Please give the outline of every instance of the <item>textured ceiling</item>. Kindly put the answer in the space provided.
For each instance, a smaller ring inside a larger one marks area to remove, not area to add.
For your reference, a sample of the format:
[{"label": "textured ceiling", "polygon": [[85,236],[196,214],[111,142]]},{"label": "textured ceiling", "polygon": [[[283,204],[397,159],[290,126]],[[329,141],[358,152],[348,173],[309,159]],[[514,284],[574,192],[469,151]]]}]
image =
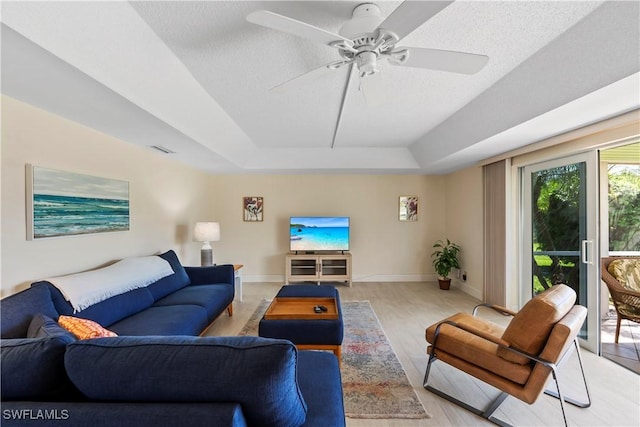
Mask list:
[{"label": "textured ceiling", "polygon": [[[405,37],[398,45],[461,51],[487,55],[490,61],[478,74],[470,75],[387,65],[364,88],[373,84],[381,94],[379,103],[366,102],[356,75],[349,86],[339,127],[335,130],[349,73],[344,67],[302,84],[286,84],[283,91],[269,91],[275,86],[340,58],[336,49],[246,22],[246,15],[258,9],[270,10],[336,33],[360,2],[342,1],[234,1],[142,2],[2,2],[2,92],[135,144],[164,146],[174,151],[176,159],[215,173],[254,172],[327,172],[444,173],[549,136],[639,107],[640,37],[639,2],[521,1],[498,2],[456,1]],[[590,109],[577,102],[595,94],[603,99],[610,88],[617,96],[606,108]],[[508,132],[544,116],[547,120],[536,131],[512,134]],[[549,114],[573,104],[570,120],[549,121]],[[402,2],[377,2],[385,18]]]}]

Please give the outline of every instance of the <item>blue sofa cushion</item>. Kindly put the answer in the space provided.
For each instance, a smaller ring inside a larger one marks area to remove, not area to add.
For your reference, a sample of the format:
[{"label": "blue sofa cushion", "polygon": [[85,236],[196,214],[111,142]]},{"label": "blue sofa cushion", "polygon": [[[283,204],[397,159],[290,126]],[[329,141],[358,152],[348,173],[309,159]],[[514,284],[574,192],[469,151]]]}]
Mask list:
[{"label": "blue sofa cushion", "polygon": [[63,400],[69,398],[74,389],[66,374],[64,366],[64,357],[66,346],[75,340],[67,335],[60,334],[54,336],[38,338],[4,339],[0,341],[1,355],[1,392],[3,400]]},{"label": "blue sofa cushion", "polygon": [[48,288],[30,288],[2,299],[0,303],[0,308],[1,320],[0,325],[2,338],[23,338],[27,336],[27,331],[30,323],[34,315],[41,313],[54,319],[58,319],[58,313],[55,308]]},{"label": "blue sofa cushion", "polygon": [[150,307],[142,311],[109,326],[108,329],[114,332],[120,336],[133,336],[156,335],[168,336],[177,335],[199,335],[209,324],[206,311],[203,307],[195,305],[182,305],[174,306]]},{"label": "blue sofa cushion", "polygon": [[27,338],[43,338],[61,336],[65,336],[72,341],[76,340],[75,336],[70,332],[58,324],[58,322],[43,314],[37,314],[32,320],[29,326],[27,334]]},{"label": "blue sofa cushion", "polygon": [[49,289],[53,303],[60,315],[66,315],[88,319],[96,322],[103,326],[107,327],[112,324],[131,315],[141,311],[152,305],[154,301],[153,297],[147,287],[135,289],[109,298],[96,304],[90,306],[83,310],[74,313],[72,305],[66,300],[61,292],[52,284],[46,281],[43,281],[32,284],[32,288],[36,288],[45,287]]},{"label": "blue sofa cushion", "polygon": [[328,352],[310,351],[299,351],[298,356],[298,377],[299,385],[308,407],[305,427],[323,427],[327,426],[338,427],[344,427],[346,422],[344,408],[342,383],[340,370],[337,359],[334,354]]},{"label": "blue sofa cushion", "polygon": [[168,262],[175,273],[165,277],[152,284],[147,287],[152,295],[155,301],[156,301],[169,294],[190,284],[190,279],[173,249],[159,255],[159,256]]},{"label": "blue sofa cushion", "polygon": [[232,302],[234,294],[232,285],[226,284],[214,284],[210,285],[191,285],[181,289],[157,301],[153,306],[184,305],[197,305],[202,307],[206,310],[208,319],[212,320],[216,317]]},{"label": "blue sofa cushion", "polygon": [[[69,345],[65,357],[65,365],[71,379],[83,394],[94,400],[138,402],[239,402],[248,424],[258,426],[286,427],[301,426],[305,421],[307,408],[298,385],[297,376],[297,349],[289,341],[247,337],[119,337],[79,341]],[[96,372],[108,372],[110,375],[95,375]]]}]

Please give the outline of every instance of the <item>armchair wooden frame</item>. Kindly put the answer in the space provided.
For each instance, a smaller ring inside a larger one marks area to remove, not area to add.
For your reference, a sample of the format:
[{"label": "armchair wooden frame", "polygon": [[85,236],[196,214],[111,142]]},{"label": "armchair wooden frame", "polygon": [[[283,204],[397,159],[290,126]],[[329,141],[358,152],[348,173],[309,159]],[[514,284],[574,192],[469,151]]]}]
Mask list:
[{"label": "armchair wooden frame", "polygon": [[[446,324],[464,330],[481,338],[492,342],[502,348],[529,359],[532,364],[540,364],[548,369],[546,375],[548,379],[549,370],[554,380],[556,391],[544,389],[544,393],[559,399],[565,427],[568,426],[564,401],[580,408],[588,408],[591,404],[591,399],[582,361],[579,344],[577,336],[568,337],[561,354],[556,363],[544,359],[538,356],[526,353],[505,345],[501,339],[473,329],[449,320],[446,320],[437,325],[423,382],[423,387],[437,395],[455,404],[480,416],[497,425],[505,427],[512,427],[508,423],[495,417],[494,413],[508,396],[512,395],[502,387],[501,381],[491,381],[491,374],[487,375],[477,376],[470,372],[465,372],[502,391],[485,409],[478,409],[428,384],[429,376],[432,365],[438,358],[438,348],[437,344],[441,327]],[[570,354],[573,346],[575,350],[586,394],[586,402],[564,396],[561,390],[558,378],[559,366],[564,363]],[[485,304],[480,304],[474,308],[472,315],[476,316],[479,308],[486,307],[506,316],[513,316],[517,313],[500,306]],[[513,395],[521,400],[519,396]]]},{"label": "armchair wooden frame", "polygon": [[[602,279],[607,286],[617,314],[617,319],[615,337],[615,343],[619,343],[619,337],[622,319],[629,320],[640,324],[640,292],[625,288],[620,283],[614,276],[609,273],[608,268],[610,263],[617,259],[640,259],[640,257],[632,256],[620,256],[618,257],[606,257],[601,259],[601,273]],[[635,314],[632,310],[625,309],[628,307],[632,307],[636,309],[639,314]]]}]

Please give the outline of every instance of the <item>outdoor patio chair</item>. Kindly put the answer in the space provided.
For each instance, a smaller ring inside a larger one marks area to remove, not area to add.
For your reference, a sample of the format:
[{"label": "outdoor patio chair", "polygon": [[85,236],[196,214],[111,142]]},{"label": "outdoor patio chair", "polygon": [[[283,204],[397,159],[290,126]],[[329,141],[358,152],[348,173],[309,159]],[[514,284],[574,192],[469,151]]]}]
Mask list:
[{"label": "outdoor patio chair", "polygon": [[640,292],[632,289],[628,286],[623,286],[619,279],[613,276],[609,271],[609,267],[612,262],[616,260],[640,260],[640,257],[606,257],[601,259],[601,273],[602,279],[607,286],[617,314],[617,319],[615,337],[615,343],[619,343],[619,337],[622,318],[635,322],[640,323]]},{"label": "outdoor patio chair", "polygon": [[[430,326],[426,331],[426,338],[430,345],[427,350],[429,357],[423,384],[426,389],[498,425],[505,426],[510,425],[492,415],[509,395],[532,405],[543,392],[559,399],[565,426],[567,422],[564,401],[585,408],[590,406],[591,401],[582,363],[577,335],[587,315],[587,308],[575,304],[576,294],[570,287],[560,284],[552,287],[533,298],[517,313],[500,306],[483,304],[476,307],[472,314],[458,313]],[[428,384],[429,374],[436,359],[446,363],[500,390],[501,394],[482,411]],[[571,352],[572,347],[575,349],[586,393],[586,403],[563,396],[558,380],[558,367]],[[488,307],[501,314],[513,317],[506,328],[476,316],[479,307]],[[554,379],[557,392],[544,389],[550,373]]]}]

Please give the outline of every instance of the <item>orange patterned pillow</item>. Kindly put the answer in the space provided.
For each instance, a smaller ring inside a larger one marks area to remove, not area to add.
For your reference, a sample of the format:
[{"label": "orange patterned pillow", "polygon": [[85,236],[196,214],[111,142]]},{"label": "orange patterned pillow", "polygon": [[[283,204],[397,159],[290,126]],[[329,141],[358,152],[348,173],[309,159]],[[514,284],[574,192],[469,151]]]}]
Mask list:
[{"label": "orange patterned pillow", "polygon": [[62,315],[59,317],[58,322],[62,327],[75,335],[79,339],[87,339],[105,337],[115,337],[118,335],[104,328],[96,322],[86,319]]}]

